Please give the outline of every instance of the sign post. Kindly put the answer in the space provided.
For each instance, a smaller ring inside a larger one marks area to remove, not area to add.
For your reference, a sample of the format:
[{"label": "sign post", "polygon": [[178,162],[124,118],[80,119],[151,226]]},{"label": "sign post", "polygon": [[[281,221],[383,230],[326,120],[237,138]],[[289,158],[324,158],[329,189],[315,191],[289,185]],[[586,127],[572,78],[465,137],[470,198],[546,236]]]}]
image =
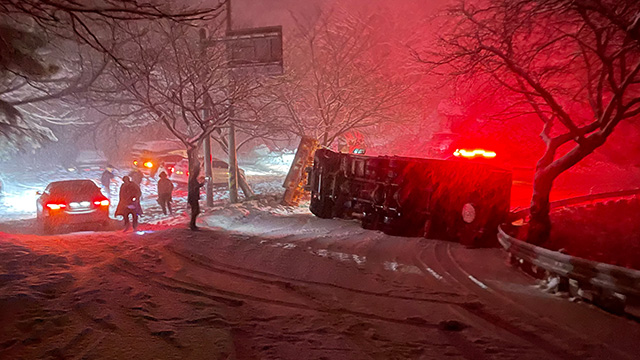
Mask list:
[{"label": "sign post", "polygon": [[[226,0],[226,21],[227,25],[225,37],[206,41],[206,32],[200,32],[203,55],[207,46],[212,42],[225,42],[228,54],[229,78],[238,77],[245,77],[256,74],[275,75],[281,75],[283,71],[282,38],[282,26],[277,26],[232,30],[231,0]],[[239,200],[237,191],[238,183],[237,149],[236,149],[233,99],[229,95],[229,123],[228,146],[229,158],[229,196],[230,202],[235,203]],[[205,153],[208,148],[210,153],[210,138],[206,138],[205,143]],[[210,178],[211,167],[209,161],[209,171],[205,167],[206,177]],[[209,190],[212,186],[207,186],[207,204],[209,204]],[[211,195],[211,207],[213,204],[213,196]],[[233,93],[228,90],[228,94]]]}]

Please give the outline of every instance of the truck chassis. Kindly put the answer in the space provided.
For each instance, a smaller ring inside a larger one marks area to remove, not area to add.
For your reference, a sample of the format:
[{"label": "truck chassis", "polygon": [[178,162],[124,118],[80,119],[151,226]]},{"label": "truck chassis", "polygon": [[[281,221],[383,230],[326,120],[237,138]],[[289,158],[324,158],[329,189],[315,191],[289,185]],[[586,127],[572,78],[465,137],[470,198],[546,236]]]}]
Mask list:
[{"label": "truck chassis", "polygon": [[333,152],[327,149],[320,149],[315,152],[313,166],[309,171],[308,186],[311,191],[310,212],[321,218],[361,218],[363,228],[381,230],[387,234],[402,236],[416,236],[459,241],[468,246],[498,246],[496,235],[498,225],[508,219],[512,178],[511,172],[486,164],[469,161],[426,159],[390,156],[373,157]]}]

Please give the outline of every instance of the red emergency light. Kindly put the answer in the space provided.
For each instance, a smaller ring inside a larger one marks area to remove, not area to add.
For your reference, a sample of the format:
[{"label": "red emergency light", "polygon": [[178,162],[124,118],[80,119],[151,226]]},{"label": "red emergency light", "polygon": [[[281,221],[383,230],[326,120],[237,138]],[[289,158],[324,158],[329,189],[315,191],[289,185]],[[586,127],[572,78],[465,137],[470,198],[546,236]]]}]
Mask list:
[{"label": "red emergency light", "polygon": [[454,156],[459,157],[469,158],[473,158],[477,156],[481,156],[487,158],[492,158],[496,157],[496,153],[492,151],[489,151],[481,149],[468,150],[464,149],[456,149],[453,154]]}]

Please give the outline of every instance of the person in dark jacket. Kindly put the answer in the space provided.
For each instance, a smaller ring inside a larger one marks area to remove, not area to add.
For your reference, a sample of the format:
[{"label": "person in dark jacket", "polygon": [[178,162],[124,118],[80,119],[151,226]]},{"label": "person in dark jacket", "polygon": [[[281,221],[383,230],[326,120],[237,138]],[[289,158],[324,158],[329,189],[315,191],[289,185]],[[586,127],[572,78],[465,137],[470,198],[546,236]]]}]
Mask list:
[{"label": "person in dark jacket", "polygon": [[110,165],[108,165],[105,171],[102,173],[101,178],[101,182],[108,198],[111,199],[110,184],[114,177],[115,177],[113,173],[113,167]]},{"label": "person in dark jacket", "polygon": [[190,230],[197,230],[196,219],[200,212],[199,202],[200,196],[200,188],[204,185],[204,181],[199,177],[200,171],[200,165],[198,161],[192,169],[191,168],[191,173],[188,179],[188,204],[191,209],[191,213]]},{"label": "person in dark jacket", "polygon": [[133,216],[132,217],[133,229],[136,230],[138,225],[138,215],[142,214],[142,211],[140,203],[140,199],[141,193],[140,189],[128,176],[124,176],[122,186],[120,187],[119,200],[115,213],[115,216],[122,215],[124,220],[124,231],[129,230],[129,215]]},{"label": "person in dark jacket", "polygon": [[159,179],[157,184],[158,200],[157,200],[162,209],[163,214],[167,215],[167,209],[169,214],[172,214],[171,202],[172,200],[172,193],[174,186],[172,182],[168,178],[166,172],[162,171],[159,175]]},{"label": "person in dark jacket", "polygon": [[134,182],[139,188],[144,177],[144,174],[139,169],[135,168],[129,173],[129,176],[132,182]]}]

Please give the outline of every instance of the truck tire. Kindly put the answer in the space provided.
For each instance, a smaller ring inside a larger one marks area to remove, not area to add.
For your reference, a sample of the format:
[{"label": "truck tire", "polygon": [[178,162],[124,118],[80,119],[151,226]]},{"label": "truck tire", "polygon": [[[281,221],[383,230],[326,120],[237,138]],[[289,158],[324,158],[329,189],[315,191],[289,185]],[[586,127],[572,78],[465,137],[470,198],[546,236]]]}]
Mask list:
[{"label": "truck tire", "polygon": [[363,218],[362,219],[361,225],[363,229],[372,230],[378,230],[379,228],[380,216],[374,209],[371,210],[366,212]]},{"label": "truck tire", "polygon": [[320,218],[329,219],[333,218],[334,201],[328,198],[322,198],[318,199],[312,199],[310,206],[310,211],[315,215]]}]

